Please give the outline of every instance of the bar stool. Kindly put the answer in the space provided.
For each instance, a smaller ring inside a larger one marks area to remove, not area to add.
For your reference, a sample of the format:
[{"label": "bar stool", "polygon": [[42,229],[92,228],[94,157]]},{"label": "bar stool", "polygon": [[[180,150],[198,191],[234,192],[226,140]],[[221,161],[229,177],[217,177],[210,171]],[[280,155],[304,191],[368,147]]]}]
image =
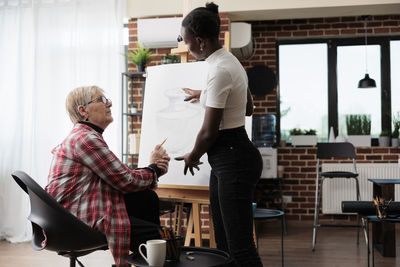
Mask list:
[{"label": "bar stool", "polygon": [[256,242],[256,246],[258,249],[258,222],[262,220],[276,219],[277,218],[281,220],[281,261],[282,267],[284,266],[284,244],[283,239],[284,231],[285,227],[284,216],[285,213],[283,211],[271,209],[258,208],[255,210],[254,217],[254,224],[255,222],[254,230],[253,234],[254,234]]}]

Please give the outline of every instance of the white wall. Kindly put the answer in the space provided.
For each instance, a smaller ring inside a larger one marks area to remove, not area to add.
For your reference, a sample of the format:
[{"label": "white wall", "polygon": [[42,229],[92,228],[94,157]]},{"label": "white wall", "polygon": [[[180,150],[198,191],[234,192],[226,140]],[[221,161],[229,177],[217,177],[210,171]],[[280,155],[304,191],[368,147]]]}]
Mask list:
[{"label": "white wall", "polygon": [[[229,13],[232,20],[263,20],[295,18],[325,17],[340,16],[365,15],[392,14],[400,14],[400,0],[300,0],[282,0],[276,1],[254,0],[214,0],[215,3],[219,5],[220,12]],[[166,1],[154,0],[140,1],[142,0],[127,0],[127,16],[130,18],[140,18],[152,16],[179,15],[183,13],[184,2],[186,2],[189,10],[200,6],[204,6],[207,0],[170,0]]]}]

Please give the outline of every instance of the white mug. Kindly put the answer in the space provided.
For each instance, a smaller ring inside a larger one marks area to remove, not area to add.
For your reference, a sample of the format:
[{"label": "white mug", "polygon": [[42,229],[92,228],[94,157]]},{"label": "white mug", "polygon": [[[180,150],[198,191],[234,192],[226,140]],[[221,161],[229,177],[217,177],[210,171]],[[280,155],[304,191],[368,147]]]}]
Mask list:
[{"label": "white mug", "polygon": [[[165,261],[166,255],[166,240],[156,239],[152,240],[148,240],[145,245],[144,243],[140,244],[139,248],[138,250],[141,255],[146,261],[149,265],[150,266],[163,266]],[[144,256],[141,249],[143,246],[146,247],[147,255],[147,257]]]}]

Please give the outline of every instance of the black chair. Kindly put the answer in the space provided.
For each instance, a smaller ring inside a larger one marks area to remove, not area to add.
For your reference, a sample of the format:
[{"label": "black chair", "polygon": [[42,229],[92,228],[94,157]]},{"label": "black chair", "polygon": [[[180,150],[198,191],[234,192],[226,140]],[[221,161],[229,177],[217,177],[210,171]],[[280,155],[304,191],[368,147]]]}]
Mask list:
[{"label": "black chair", "polygon": [[[357,213],[357,224],[319,224],[319,218],[320,204],[324,179],[331,179],[337,178],[348,179],[354,179],[356,184],[356,200],[361,201],[357,169],[356,166],[356,155],[354,146],[350,143],[319,143],[317,146],[317,158],[315,192],[315,202],[314,221],[313,230],[312,251],[315,250],[317,231],[319,227],[358,227],[357,234],[357,245],[359,242],[360,217]],[[321,172],[321,160],[327,160],[334,158],[351,159],[353,163],[353,172],[345,171],[337,171]],[[364,230],[364,234],[366,235],[365,224],[362,218],[362,226]]]},{"label": "black chair", "polygon": [[107,241],[105,235],[93,229],[81,221],[62,206],[54,199],[28,175],[21,171],[15,171],[11,175],[18,184],[29,196],[31,207],[31,212],[28,218],[31,221],[33,230],[32,245],[33,249],[38,250],[46,249],[57,252],[60,255],[70,258],[70,267],[75,267],[76,261],[80,266],[84,265],[76,258],[88,254],[97,250],[108,250]]}]

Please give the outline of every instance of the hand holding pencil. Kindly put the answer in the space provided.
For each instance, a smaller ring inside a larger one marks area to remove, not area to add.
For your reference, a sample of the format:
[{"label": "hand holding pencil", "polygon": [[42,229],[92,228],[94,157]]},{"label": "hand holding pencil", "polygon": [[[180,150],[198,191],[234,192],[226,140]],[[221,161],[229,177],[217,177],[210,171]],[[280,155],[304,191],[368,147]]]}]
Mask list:
[{"label": "hand holding pencil", "polygon": [[167,138],[165,138],[163,142],[160,144],[156,145],[154,149],[151,153],[150,160],[150,164],[154,163],[162,170],[164,175],[168,170],[168,169],[170,158],[167,153],[165,149],[161,146],[166,142]]}]

